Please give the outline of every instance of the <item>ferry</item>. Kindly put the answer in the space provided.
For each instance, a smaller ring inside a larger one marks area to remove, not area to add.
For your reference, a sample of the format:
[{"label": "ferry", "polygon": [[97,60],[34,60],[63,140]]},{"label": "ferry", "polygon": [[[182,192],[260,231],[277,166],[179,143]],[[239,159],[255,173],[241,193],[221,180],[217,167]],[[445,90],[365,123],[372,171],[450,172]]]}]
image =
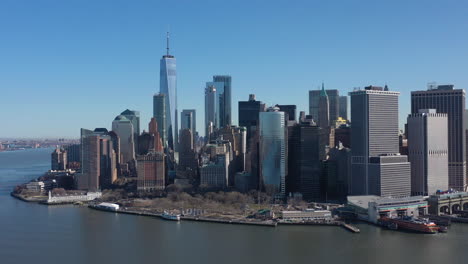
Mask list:
[{"label": "ferry", "polygon": [[163,219],[175,221],[180,221],[180,215],[178,214],[171,214],[165,211],[164,212],[161,216]]},{"label": "ferry", "polygon": [[379,219],[379,223],[383,226],[393,230],[400,229],[414,232],[430,234],[436,234],[440,229],[436,224],[428,219],[422,218],[403,217],[399,218],[394,218],[384,217]]}]

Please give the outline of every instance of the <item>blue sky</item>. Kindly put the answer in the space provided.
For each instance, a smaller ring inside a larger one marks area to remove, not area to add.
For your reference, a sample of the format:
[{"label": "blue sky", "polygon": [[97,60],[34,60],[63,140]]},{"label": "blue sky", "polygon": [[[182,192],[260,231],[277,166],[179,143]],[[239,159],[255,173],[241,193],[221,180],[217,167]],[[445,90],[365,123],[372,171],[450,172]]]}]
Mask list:
[{"label": "blue sky", "polygon": [[110,127],[114,117],[127,108],[142,111],[142,127],[146,128],[152,113],[152,95],[159,90],[159,61],[165,50],[165,33],[170,26],[172,54],[177,57],[179,110],[196,108],[198,130],[203,131],[204,87],[214,74],[230,74],[233,79],[233,122],[237,124],[237,101],[248,99],[248,94],[255,93],[258,99],[270,104],[297,104],[299,110],[308,110],[308,90],[315,89],[324,81],[327,89],[339,89],[342,95],[357,87],[388,84],[391,90],[400,91],[400,124],[406,118],[410,104],[410,91],[425,89],[428,82],[451,83],[460,88],[468,88],[468,4],[464,1],[352,1],[155,1],[79,0],[73,1],[1,0],[0,5],[0,110],[6,118],[0,127],[0,137],[78,137],[80,128]]}]

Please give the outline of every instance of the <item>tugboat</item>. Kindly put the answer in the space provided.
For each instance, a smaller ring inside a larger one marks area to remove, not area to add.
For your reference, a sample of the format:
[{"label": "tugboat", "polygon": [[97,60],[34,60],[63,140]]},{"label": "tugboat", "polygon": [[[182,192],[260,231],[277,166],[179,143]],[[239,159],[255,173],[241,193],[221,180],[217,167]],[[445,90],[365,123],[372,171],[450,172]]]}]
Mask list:
[{"label": "tugboat", "polygon": [[380,224],[383,226],[393,230],[400,229],[414,232],[430,234],[436,234],[440,229],[435,223],[428,220],[429,219],[421,218],[416,219],[411,217],[392,218],[386,217],[382,217],[384,218],[379,219]]},{"label": "tugboat", "polygon": [[167,211],[163,211],[165,212],[160,216],[164,219],[174,221],[180,221],[180,215],[178,214],[173,214],[167,212]]}]

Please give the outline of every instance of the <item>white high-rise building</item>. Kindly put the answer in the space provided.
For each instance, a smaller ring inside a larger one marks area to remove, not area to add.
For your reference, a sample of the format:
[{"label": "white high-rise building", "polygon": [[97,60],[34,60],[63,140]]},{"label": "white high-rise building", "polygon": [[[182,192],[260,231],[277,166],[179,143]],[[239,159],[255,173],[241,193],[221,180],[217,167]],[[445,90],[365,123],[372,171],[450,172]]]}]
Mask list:
[{"label": "white high-rise building", "polygon": [[411,192],[413,196],[420,195],[428,196],[435,193],[439,190],[447,190],[449,186],[448,165],[448,118],[446,113],[437,113],[435,109],[421,109],[417,112],[408,116],[408,157],[411,164]]}]

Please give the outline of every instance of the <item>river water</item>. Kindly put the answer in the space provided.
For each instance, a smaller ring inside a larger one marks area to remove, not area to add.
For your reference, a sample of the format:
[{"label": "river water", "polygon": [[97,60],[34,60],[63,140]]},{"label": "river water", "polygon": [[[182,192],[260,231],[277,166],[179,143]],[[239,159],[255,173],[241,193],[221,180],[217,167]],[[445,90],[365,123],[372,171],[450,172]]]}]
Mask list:
[{"label": "river water", "polygon": [[92,210],[84,207],[70,206],[49,206],[23,202],[8,196],[14,186],[39,176],[49,168],[51,148],[10,152],[0,152],[0,263],[185,263],[356,263],[468,263],[468,224],[453,224],[447,234],[426,235],[391,231],[364,224],[357,224],[361,230],[361,234],[354,234],[338,227],[293,226],[265,227],[189,222],[176,223],[148,217],[117,214]]}]

